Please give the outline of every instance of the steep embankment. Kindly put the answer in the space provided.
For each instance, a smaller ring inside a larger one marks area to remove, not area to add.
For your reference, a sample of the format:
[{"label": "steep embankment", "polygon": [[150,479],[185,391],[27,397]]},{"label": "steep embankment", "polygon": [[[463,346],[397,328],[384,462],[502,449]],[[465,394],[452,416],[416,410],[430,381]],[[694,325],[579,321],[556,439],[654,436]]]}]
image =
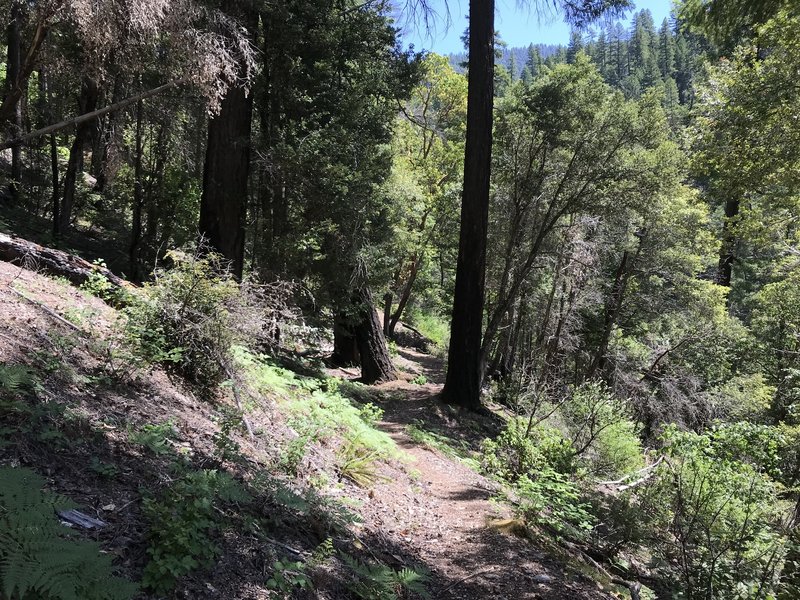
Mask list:
[{"label": "steep embankment", "polygon": [[402,348],[397,359],[404,371],[423,374],[429,383],[396,382],[373,389],[330,377],[310,364],[296,365],[304,374],[290,372],[240,350],[238,390],[254,435],[247,434],[229,386],[211,397],[201,395],[162,370],[135,360],[117,326],[120,314],[104,302],[63,282],[0,261],[0,360],[7,375],[12,368],[26,375],[0,389],[0,467],[28,467],[46,478],[46,488],[70,498],[82,513],[103,522],[97,529],[74,528],[74,536],[98,541],[124,577],[165,591],[141,597],[252,599],[277,597],[378,598],[388,593],[410,598],[417,572],[430,571],[425,588],[435,598],[608,598],[608,594],[555,556],[556,550],[513,522],[488,527],[490,520],[507,519],[510,510],[492,499],[497,489],[468,466],[470,452],[499,425],[490,418],[457,416],[436,400],[441,372],[435,358]]}]

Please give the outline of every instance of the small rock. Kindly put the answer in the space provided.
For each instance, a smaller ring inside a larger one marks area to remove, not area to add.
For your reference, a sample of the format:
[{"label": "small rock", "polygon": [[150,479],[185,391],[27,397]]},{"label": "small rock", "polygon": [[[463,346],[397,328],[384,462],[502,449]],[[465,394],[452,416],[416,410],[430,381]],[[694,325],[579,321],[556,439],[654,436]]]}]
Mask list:
[{"label": "small rock", "polygon": [[533,581],[536,583],[542,583],[546,584],[552,582],[553,578],[550,576],[546,574],[538,574],[533,577]]}]

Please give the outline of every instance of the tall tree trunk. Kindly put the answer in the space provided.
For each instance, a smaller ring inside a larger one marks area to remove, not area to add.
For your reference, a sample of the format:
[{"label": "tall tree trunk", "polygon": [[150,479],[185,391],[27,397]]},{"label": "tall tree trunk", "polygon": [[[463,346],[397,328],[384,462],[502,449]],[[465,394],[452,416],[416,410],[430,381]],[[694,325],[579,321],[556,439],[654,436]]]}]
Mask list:
[{"label": "tall tree trunk", "polygon": [[603,327],[596,352],[587,374],[587,379],[604,370],[607,362],[608,348],[613,330],[616,324],[619,312],[621,308],[624,292],[628,277],[628,267],[629,251],[625,250],[616,271],[610,294],[605,305]]},{"label": "tall tree trunk", "polygon": [[392,291],[387,291],[384,295],[383,299],[384,303],[383,326],[384,335],[388,338],[391,338],[392,331],[390,329],[390,324],[392,312],[393,296]]},{"label": "tall tree trunk", "polygon": [[392,363],[383,331],[375,309],[375,305],[370,290],[365,285],[353,295],[353,303],[357,306],[359,320],[353,329],[360,357],[361,367],[361,379],[363,383],[370,384],[378,383],[397,379],[397,373]]},{"label": "tall tree trunk", "polygon": [[[76,127],[75,137],[71,148],[67,168],[63,183],[63,195],[59,223],[59,232],[63,233],[68,227],[71,220],[75,199],[77,177],[83,170],[83,157],[84,147],[91,134],[92,129],[96,126],[96,119],[80,123]],[[96,109],[98,97],[98,87],[96,81],[86,76],[82,82],[79,100],[79,114],[91,112]]]},{"label": "tall tree trunk", "polygon": [[442,395],[445,402],[476,410],[480,405],[480,393],[484,368],[481,358],[482,331],[491,157],[494,60],[494,0],[470,0],[469,29],[469,67],[467,127],[459,246],[446,380]]},{"label": "tall tree trunk", "polygon": [[52,191],[51,201],[53,214],[52,231],[54,242],[58,244],[60,237],[60,206],[59,173],[57,142],[55,133],[50,133],[50,140],[51,179]]},{"label": "tall tree trunk", "polygon": [[[95,189],[97,193],[104,193],[112,175],[110,171],[115,152],[117,136],[116,130],[117,112],[111,112],[102,120],[102,126],[98,131],[96,148],[93,152],[93,174],[97,181]],[[111,103],[115,104],[123,99],[123,79],[121,75],[116,75],[114,82]]]},{"label": "tall tree trunk", "polygon": [[[11,0],[10,20],[7,29],[7,55],[6,92],[7,97],[12,97],[12,93],[20,78],[20,61],[21,49],[20,32],[22,16],[21,2],[17,0]],[[21,146],[13,146],[12,150],[11,179],[9,191],[12,201],[16,203],[19,199],[19,195],[21,183]],[[22,103],[17,96],[11,107],[11,117],[9,130],[12,138],[18,137],[22,132]]]},{"label": "tall tree trunk", "polygon": [[732,230],[733,224],[733,220],[738,216],[740,204],[739,200],[727,200],[724,208],[725,216],[725,221],[723,225],[722,241],[717,275],[717,284],[730,288],[732,276],[732,268],[735,257],[735,250],[736,240],[735,235]]},{"label": "tall tree trunk", "polygon": [[240,279],[243,270],[245,233],[244,228],[250,159],[250,142],[253,96],[242,87],[234,87],[229,89],[222,103],[220,113],[211,119],[209,123],[199,222],[199,231],[209,245],[229,261],[234,275]]},{"label": "tall tree trunk", "polygon": [[[199,221],[199,232],[210,246],[230,262],[233,275],[239,279],[243,275],[245,235],[244,223],[246,215],[251,143],[251,129],[253,109],[253,94],[237,80],[228,90],[221,104],[221,111],[209,121]],[[222,4],[227,13],[239,19],[252,38],[257,28],[258,15],[236,0],[228,0]]]},{"label": "tall tree trunk", "polygon": [[134,191],[132,215],[131,240],[129,250],[129,263],[130,275],[133,281],[141,280],[140,253],[142,230],[142,215],[144,202],[143,187],[143,172],[142,165],[143,143],[142,123],[143,117],[143,100],[137,103],[136,112],[135,145],[134,170]]}]

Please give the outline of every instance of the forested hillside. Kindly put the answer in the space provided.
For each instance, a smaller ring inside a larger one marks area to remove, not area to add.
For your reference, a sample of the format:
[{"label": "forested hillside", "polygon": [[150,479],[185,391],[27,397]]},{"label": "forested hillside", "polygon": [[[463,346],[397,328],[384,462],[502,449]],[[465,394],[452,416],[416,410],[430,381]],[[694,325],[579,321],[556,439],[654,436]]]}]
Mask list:
[{"label": "forested hillside", "polygon": [[0,52],[0,534],[0,600],[135,598],[603,598],[715,600],[800,598],[800,46],[800,17],[795,0],[681,0],[662,24],[624,0],[549,3],[573,28],[569,43],[508,48],[493,25],[493,0],[473,0],[464,56],[406,49],[399,27],[436,18],[427,4],[336,0],[0,0],[4,29]]}]

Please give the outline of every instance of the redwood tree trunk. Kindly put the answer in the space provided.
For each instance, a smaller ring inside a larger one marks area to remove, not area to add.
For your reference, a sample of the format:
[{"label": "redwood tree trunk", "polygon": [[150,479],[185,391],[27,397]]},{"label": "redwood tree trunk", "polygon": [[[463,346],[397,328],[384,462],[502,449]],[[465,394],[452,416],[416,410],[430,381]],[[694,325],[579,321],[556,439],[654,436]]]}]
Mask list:
[{"label": "redwood tree trunk", "polygon": [[377,315],[372,295],[368,288],[365,286],[353,294],[353,302],[357,306],[359,319],[357,323],[353,329],[360,356],[361,368],[361,379],[363,383],[372,384],[397,379],[397,374],[390,357],[384,333]]},{"label": "redwood tree trunk", "polygon": [[494,0],[470,0],[469,29],[469,69],[467,126],[459,248],[456,274],[447,375],[442,397],[445,402],[473,409],[479,408],[483,368],[481,357],[482,331],[491,157],[494,60]]},{"label": "redwood tree trunk", "polygon": [[253,102],[251,94],[247,94],[242,87],[229,89],[223,101],[220,113],[209,121],[208,137],[201,203],[199,229],[208,244],[231,262],[233,272],[236,277],[242,276],[244,253],[244,222],[249,171],[251,120]]},{"label": "redwood tree trunk", "polygon": [[[205,242],[230,262],[233,275],[240,279],[243,269],[245,236],[244,223],[247,205],[247,194],[250,162],[251,124],[253,109],[253,94],[240,85],[234,84],[227,92],[221,104],[221,111],[209,121],[199,223],[199,231]],[[255,14],[237,14],[251,33],[255,30]],[[237,2],[228,2],[229,8],[236,8]]]}]

